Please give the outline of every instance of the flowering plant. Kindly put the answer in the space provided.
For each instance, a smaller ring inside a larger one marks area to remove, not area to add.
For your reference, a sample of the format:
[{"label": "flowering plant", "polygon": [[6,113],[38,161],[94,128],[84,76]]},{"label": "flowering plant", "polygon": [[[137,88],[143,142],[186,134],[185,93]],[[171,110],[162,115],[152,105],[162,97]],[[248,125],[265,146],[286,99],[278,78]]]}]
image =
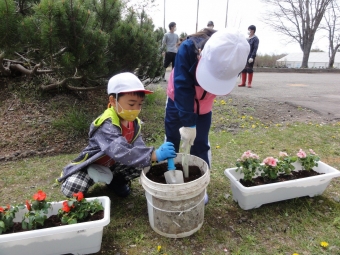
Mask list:
[{"label": "flowering plant", "polygon": [[4,233],[5,232],[14,225],[13,220],[15,217],[15,213],[18,212],[18,209],[19,208],[8,205],[4,208],[0,206],[0,234]]},{"label": "flowering plant", "polygon": [[308,154],[304,151],[301,148],[297,154],[298,160],[301,164],[303,169],[309,171],[315,166],[318,166],[318,163],[317,163],[320,159],[315,152],[311,149],[309,149],[309,153]]},{"label": "flowering plant", "polygon": [[47,218],[48,209],[51,207],[51,204],[45,200],[46,198],[46,193],[39,189],[37,193],[33,195],[33,202],[31,203],[27,200],[26,199],[25,205],[19,205],[19,208],[22,209],[26,207],[28,211],[24,215],[22,222],[22,228],[25,229],[36,229],[39,225],[42,226],[44,225],[44,222]]},{"label": "flowering plant", "polygon": [[244,174],[244,180],[248,181],[246,180],[252,181],[252,179],[255,175],[256,171],[260,165],[260,163],[259,156],[253,153],[249,150],[245,152],[244,152],[240,159],[238,159],[236,163],[237,169],[236,171],[240,170],[241,171],[239,172]]},{"label": "flowering plant", "polygon": [[272,157],[268,157],[264,159],[260,167],[259,168],[260,171],[262,171],[261,176],[265,178],[273,179],[277,179],[280,174],[289,174],[296,168],[291,164],[297,161],[297,157],[293,157],[289,156],[286,152],[280,152],[279,154],[279,158],[277,159]]},{"label": "flowering plant", "polygon": [[284,174],[289,175],[295,168],[293,163],[297,161],[301,163],[302,169],[307,171],[311,170],[314,166],[318,166],[318,162],[320,159],[312,149],[307,153],[300,149],[296,156],[290,156],[285,152],[280,152],[278,158],[271,157],[267,157],[260,163],[259,156],[253,153],[249,150],[243,153],[240,159],[237,160],[236,164],[237,168],[236,171],[239,171],[244,174],[244,181],[252,181],[256,174],[256,170],[263,178],[267,178],[273,180],[277,179],[279,175]]},{"label": "flowering plant", "polygon": [[63,206],[62,208],[58,210],[58,216],[62,218],[61,219],[62,224],[74,224],[78,222],[84,221],[89,215],[92,215],[99,211],[104,210],[104,209],[101,203],[96,199],[90,202],[85,199],[83,194],[82,192],[78,192],[73,194],[73,198],[71,198],[63,202]]}]

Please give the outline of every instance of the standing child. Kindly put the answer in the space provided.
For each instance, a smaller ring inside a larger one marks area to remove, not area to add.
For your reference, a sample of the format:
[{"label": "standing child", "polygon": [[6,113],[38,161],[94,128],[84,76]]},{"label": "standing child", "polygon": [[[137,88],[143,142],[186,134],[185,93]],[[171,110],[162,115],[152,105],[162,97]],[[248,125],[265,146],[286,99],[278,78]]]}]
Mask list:
[{"label": "standing child", "polygon": [[164,143],[156,150],[152,147],[147,147],[143,141],[141,135],[141,122],[138,116],[141,110],[145,95],[153,92],[144,89],[143,85],[137,77],[131,73],[122,73],[112,77],[109,81],[107,89],[109,102],[108,107],[101,116],[100,116],[91,123],[89,134],[89,142],[86,148],[81,152],[79,156],[75,159],[63,169],[62,176],[56,180],[62,183],[61,190],[65,196],[70,197],[75,193],[80,192],[86,193],[90,186],[97,182],[106,182],[111,189],[120,197],[125,197],[130,194],[129,181],[140,176],[143,167],[150,166],[152,161],[162,161],[168,158],[172,158],[176,157],[175,149],[172,143],[168,142]]},{"label": "standing child", "polygon": [[246,40],[241,33],[236,30],[230,28],[217,31],[205,27],[203,30],[195,34],[189,36],[180,46],[176,59],[175,67],[171,73],[167,89],[167,99],[165,121],[166,139],[174,144],[176,152],[179,151],[180,140],[183,140],[182,147],[192,146],[190,153],[206,161],[209,166],[212,166],[208,156],[210,148],[208,137],[211,124],[212,112],[211,112],[214,100],[217,95],[225,95],[231,92],[235,85],[238,73],[242,70],[246,62],[250,47]]}]

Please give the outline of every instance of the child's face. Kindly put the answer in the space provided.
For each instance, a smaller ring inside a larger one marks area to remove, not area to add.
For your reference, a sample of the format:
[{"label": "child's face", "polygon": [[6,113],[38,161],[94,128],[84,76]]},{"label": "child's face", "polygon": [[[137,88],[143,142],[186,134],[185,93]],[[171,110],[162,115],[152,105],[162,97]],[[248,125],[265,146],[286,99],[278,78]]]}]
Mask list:
[{"label": "child's face", "polygon": [[[120,96],[118,100],[118,107],[119,108],[115,107],[120,113],[123,109],[126,110],[141,110],[143,102],[144,102],[144,98],[142,98],[136,95],[128,94],[124,94]],[[115,99],[114,101],[116,101]]]},{"label": "child's face", "polygon": [[144,99],[137,95],[129,94],[124,94],[120,96],[118,100],[118,104],[117,105],[116,99],[112,96],[109,97],[110,105],[114,107],[115,110],[121,119],[129,121],[133,121],[138,115],[144,101]]}]

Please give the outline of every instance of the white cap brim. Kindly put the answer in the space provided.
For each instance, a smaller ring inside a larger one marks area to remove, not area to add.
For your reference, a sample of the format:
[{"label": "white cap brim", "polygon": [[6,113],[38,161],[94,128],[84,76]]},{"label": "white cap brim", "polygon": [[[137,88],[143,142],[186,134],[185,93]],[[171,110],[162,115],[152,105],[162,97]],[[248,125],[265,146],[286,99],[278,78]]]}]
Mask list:
[{"label": "white cap brim", "polygon": [[144,92],[146,94],[152,94],[153,92],[154,91],[146,90],[125,90],[123,91],[118,92],[121,93],[127,93],[140,92]]},{"label": "white cap brim", "polygon": [[217,95],[225,95],[230,93],[234,88],[236,84],[237,78],[237,76],[227,80],[222,80],[215,77],[208,72],[209,68],[207,66],[208,64],[202,57],[198,64],[196,71],[196,78],[200,86],[205,90],[212,94]]}]

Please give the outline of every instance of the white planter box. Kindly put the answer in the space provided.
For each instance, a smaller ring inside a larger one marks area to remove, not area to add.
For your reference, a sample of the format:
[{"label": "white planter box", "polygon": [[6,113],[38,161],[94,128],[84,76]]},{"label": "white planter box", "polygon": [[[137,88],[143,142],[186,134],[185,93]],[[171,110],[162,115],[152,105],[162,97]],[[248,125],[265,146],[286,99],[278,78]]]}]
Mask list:
[{"label": "white planter box", "polygon": [[[56,227],[44,229],[34,230],[10,234],[0,235],[0,255],[19,255],[23,254],[46,255],[58,255],[70,253],[75,254],[86,254],[98,252],[101,248],[102,237],[103,231],[103,227],[109,224],[110,220],[110,200],[107,196],[97,197],[104,207],[104,218],[100,220]],[[52,208],[47,216],[56,215],[59,209],[62,208],[62,201],[52,203]],[[16,215],[15,222],[21,222],[23,215],[27,209],[19,211]],[[96,199],[95,197],[86,199],[90,201]]]},{"label": "white planter box", "polygon": [[[238,181],[244,177],[240,172],[241,171],[236,172],[236,168],[229,168],[224,171],[225,175],[229,178],[231,185],[233,200],[237,202],[242,209],[247,210],[260,207],[261,205],[274,202],[300,197],[305,196],[309,196],[311,197],[322,194],[329,184],[332,178],[340,176],[340,171],[320,161],[319,160],[318,167],[312,168],[317,172],[325,174],[305,178],[257,186],[251,187],[245,187]],[[296,170],[300,170],[301,166],[296,163],[294,165]]]}]

